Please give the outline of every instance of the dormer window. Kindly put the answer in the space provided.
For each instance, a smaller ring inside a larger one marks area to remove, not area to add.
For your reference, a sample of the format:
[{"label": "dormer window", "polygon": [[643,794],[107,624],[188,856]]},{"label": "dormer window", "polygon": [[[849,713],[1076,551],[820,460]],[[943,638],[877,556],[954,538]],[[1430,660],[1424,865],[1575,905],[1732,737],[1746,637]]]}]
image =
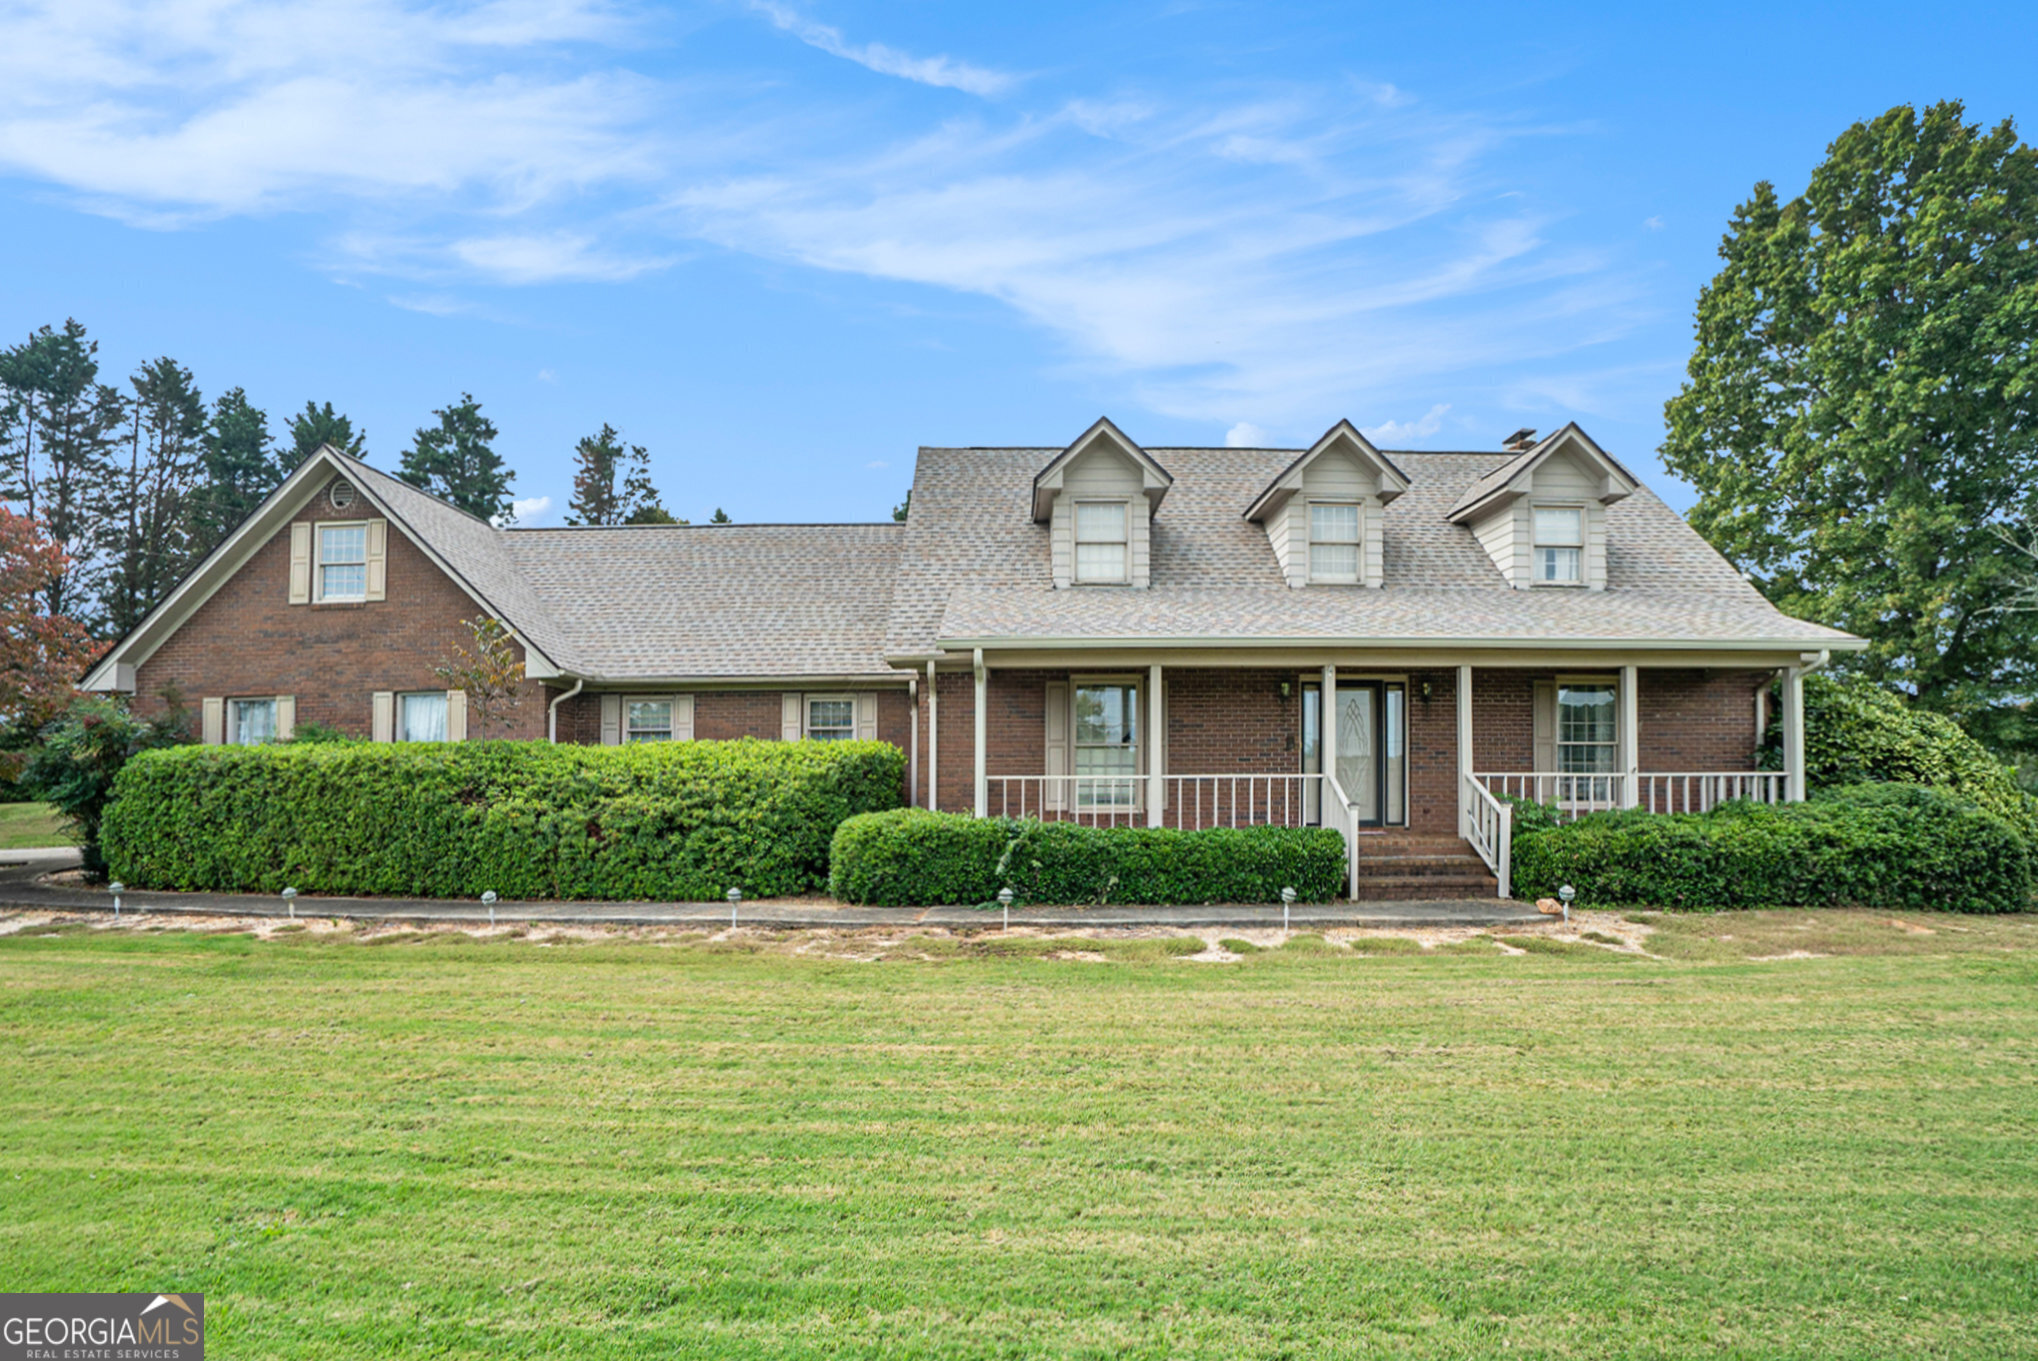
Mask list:
[{"label": "dormer window", "polygon": [[1075,507],[1075,580],[1077,584],[1125,584],[1128,580],[1128,526],[1127,505],[1123,502],[1078,502]]},{"label": "dormer window", "polygon": [[1583,581],[1584,516],[1583,507],[1535,506],[1533,512],[1533,580],[1535,585],[1577,585]]},{"label": "dormer window", "polygon": [[1355,503],[1311,503],[1309,507],[1309,578],[1310,582],[1354,584],[1360,580],[1360,507]]}]

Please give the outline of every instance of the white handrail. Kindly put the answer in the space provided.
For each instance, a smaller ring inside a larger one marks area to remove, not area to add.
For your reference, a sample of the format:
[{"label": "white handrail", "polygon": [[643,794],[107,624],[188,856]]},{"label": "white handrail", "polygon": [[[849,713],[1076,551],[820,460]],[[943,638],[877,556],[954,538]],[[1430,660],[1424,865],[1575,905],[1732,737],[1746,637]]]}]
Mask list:
[{"label": "white handrail", "polygon": [[1482,776],[1469,775],[1464,778],[1468,796],[1465,802],[1465,825],[1460,833],[1477,852],[1495,875],[1499,898],[1511,898],[1511,881],[1512,807],[1499,798],[1481,782]]},{"label": "white handrail", "polygon": [[[1555,808],[1558,817],[1567,821],[1591,813],[1629,807],[1657,813],[1701,813],[1734,799],[1778,804],[1788,798],[1788,775],[1777,771],[1597,773],[1540,771],[1536,772],[1482,772],[1472,777],[1487,792],[1506,798],[1518,798]],[[1633,800],[1626,797],[1632,780]]]},{"label": "white handrail", "polygon": [[1356,816],[1347,797],[1331,771],[1322,775],[1324,795],[1321,801],[1321,823],[1338,831],[1345,844],[1347,864],[1347,884],[1348,900],[1356,901],[1359,887],[1358,858],[1358,840]]}]

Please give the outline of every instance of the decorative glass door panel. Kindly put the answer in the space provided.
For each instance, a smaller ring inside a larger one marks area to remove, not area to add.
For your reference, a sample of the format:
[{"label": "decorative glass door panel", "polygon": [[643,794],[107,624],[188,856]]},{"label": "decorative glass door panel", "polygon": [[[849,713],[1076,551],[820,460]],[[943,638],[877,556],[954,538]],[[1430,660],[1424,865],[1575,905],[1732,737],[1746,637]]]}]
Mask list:
[{"label": "decorative glass door panel", "polygon": [[1380,691],[1376,685],[1338,686],[1336,693],[1335,765],[1337,780],[1349,800],[1359,823],[1378,825],[1382,819],[1381,747],[1378,740]]}]

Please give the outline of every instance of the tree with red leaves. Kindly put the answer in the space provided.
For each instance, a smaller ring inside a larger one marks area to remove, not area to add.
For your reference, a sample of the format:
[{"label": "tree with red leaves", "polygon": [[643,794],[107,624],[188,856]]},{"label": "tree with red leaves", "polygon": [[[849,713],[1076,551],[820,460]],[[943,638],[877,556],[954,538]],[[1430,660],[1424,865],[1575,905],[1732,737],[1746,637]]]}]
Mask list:
[{"label": "tree with red leaves", "polygon": [[[15,748],[26,745],[43,725],[57,717],[75,696],[74,683],[99,652],[99,644],[72,618],[44,613],[45,594],[53,581],[61,579],[70,564],[64,552],[46,533],[40,522],[0,504],[0,747]],[[0,753],[0,778],[6,775],[4,752]]]}]

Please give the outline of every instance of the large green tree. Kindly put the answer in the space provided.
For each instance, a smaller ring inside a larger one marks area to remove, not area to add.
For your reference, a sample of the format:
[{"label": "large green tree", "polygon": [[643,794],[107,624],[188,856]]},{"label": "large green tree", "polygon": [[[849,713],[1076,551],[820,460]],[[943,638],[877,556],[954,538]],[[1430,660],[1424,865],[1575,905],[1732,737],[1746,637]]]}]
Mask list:
[{"label": "large green tree", "polygon": [[243,389],[235,386],[216,400],[202,440],[202,485],[194,492],[191,519],[192,557],[202,557],[227,536],[288,474],[276,457],[265,411],[252,405]]},{"label": "large green tree", "polygon": [[1919,110],[1903,105],[1841,134],[1801,195],[1786,201],[1765,181],[1736,210],[1719,252],[1726,264],[1700,295],[1688,381],[1667,406],[1666,464],[1700,491],[1692,522],[1786,612],[1863,634],[1872,646],[1853,666],[1988,735],[2012,740],[2019,698],[2038,692],[2038,615],[2013,609],[2019,557],[2001,530],[2038,522],[2038,156],[2006,121],[1991,129],[1967,123],[1959,102]]},{"label": "large green tree", "polygon": [[398,476],[402,479],[485,520],[508,524],[513,518],[511,487],[515,473],[504,466],[492,446],[499,433],[470,394],[463,393],[459,402],[434,412],[438,424],[418,429],[413,446],[404,453]]},{"label": "large green tree", "polygon": [[0,497],[13,502],[42,526],[63,552],[63,567],[47,578],[43,593],[46,614],[89,620],[94,617],[99,552],[106,540],[107,489],[113,479],[114,451],[124,423],[125,405],[119,390],[98,382],[97,342],[87,338],[85,327],[72,318],[60,330],[44,325],[19,344],[0,351]]},{"label": "large green tree", "polygon": [[190,371],[166,356],[144,364],[129,380],[133,391],[123,454],[117,459],[107,497],[108,538],[104,606],[109,629],[116,634],[127,632],[167,595],[190,563],[192,499],[201,473],[206,410]]},{"label": "large green tree", "polygon": [[568,525],[679,524],[662,505],[659,494],[650,480],[648,451],[641,445],[626,445],[613,427],[605,423],[596,434],[581,439],[576,446],[574,488],[566,519]]},{"label": "large green tree", "polygon": [[304,411],[290,418],[288,429],[292,444],[291,464],[293,468],[328,444],[344,454],[360,459],[365,457],[365,430],[357,430],[345,414],[337,412],[331,402],[320,405],[307,401]]}]

